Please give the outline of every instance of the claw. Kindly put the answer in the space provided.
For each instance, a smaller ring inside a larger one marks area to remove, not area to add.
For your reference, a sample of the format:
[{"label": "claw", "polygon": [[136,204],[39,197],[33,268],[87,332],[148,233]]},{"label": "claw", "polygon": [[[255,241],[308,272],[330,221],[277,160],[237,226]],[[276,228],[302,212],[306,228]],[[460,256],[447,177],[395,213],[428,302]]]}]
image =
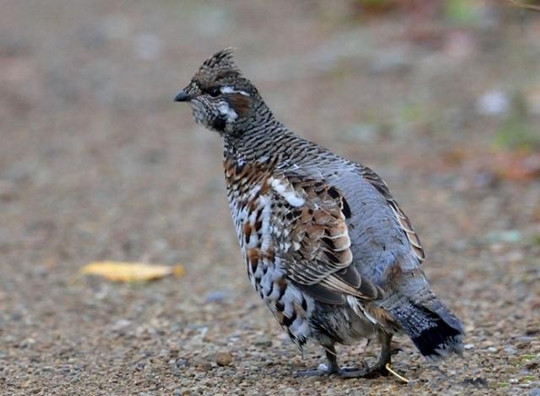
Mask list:
[{"label": "claw", "polygon": [[379,375],[388,375],[384,368],[373,367],[361,368],[363,369],[357,368],[352,368],[354,367],[346,368],[348,367],[339,369],[338,375],[343,378],[373,378]]}]

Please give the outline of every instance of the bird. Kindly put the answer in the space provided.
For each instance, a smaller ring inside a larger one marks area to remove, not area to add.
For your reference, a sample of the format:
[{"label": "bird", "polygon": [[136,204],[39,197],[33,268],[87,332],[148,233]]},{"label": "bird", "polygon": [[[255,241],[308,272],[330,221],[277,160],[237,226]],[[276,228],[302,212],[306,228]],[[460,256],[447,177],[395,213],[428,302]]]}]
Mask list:
[{"label": "bird", "polygon": [[[420,239],[383,180],[369,167],[346,159],[317,144],[298,136],[275,117],[252,82],[246,78],[236,64],[233,49],[227,47],[205,60],[185,88],[176,95],[174,101],[190,103],[195,122],[218,134],[223,139],[223,161],[227,199],[250,283],[301,352],[308,341],[321,345],[327,361],[315,368],[294,372],[295,377],[335,375],[345,378],[370,377],[388,374],[392,357],[396,352],[391,343],[393,336],[403,334],[409,337],[422,355],[434,362],[453,354],[462,355],[464,331],[460,321],[432,290],[422,268],[425,255]],[[373,364],[354,367],[339,367],[335,344],[351,345],[366,339],[380,341],[380,355]]]}]

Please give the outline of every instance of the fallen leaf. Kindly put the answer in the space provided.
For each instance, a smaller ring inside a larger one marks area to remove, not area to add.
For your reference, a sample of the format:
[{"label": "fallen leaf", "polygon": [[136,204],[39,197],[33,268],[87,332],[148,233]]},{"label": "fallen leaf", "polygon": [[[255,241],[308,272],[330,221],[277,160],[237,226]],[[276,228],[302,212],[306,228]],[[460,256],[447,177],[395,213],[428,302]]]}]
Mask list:
[{"label": "fallen leaf", "polygon": [[433,161],[429,162],[432,170],[435,169],[439,171],[450,171],[454,168],[461,168],[461,173],[473,175],[486,172],[499,180],[508,180],[520,182],[529,182],[534,181],[540,178],[540,151],[527,149],[509,150],[499,150],[491,149],[483,151],[458,146],[450,149],[442,153],[438,158],[439,162]]},{"label": "fallen leaf", "polygon": [[515,152],[501,153],[492,157],[491,163],[491,167],[493,171],[499,178],[504,179],[525,182],[531,181],[540,177],[540,152],[530,154],[518,151]]},{"label": "fallen leaf", "polygon": [[147,281],[161,278],[172,275],[180,277],[186,273],[184,267],[180,265],[174,266],[154,265],[142,263],[119,262],[111,261],[105,261],[103,262],[93,262],[81,268],[80,272],[84,274],[88,274],[100,276],[112,281],[120,282]]}]

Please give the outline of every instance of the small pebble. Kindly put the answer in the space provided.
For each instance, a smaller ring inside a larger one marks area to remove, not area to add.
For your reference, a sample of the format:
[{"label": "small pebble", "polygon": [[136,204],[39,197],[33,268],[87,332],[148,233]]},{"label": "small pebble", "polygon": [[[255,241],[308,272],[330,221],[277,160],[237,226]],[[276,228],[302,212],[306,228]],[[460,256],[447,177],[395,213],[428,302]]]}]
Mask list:
[{"label": "small pebble", "polygon": [[131,325],[132,322],[126,319],[119,319],[111,326],[111,330],[114,331],[120,331],[124,330]]},{"label": "small pebble", "polygon": [[216,363],[220,366],[227,366],[231,364],[233,359],[232,355],[230,353],[226,352],[218,352],[216,355],[216,360],[215,358]]},{"label": "small pebble", "polygon": [[488,383],[485,379],[480,377],[475,377],[477,378],[466,378],[463,382],[464,385],[471,385],[479,388],[483,387],[486,388],[488,387]]},{"label": "small pebble", "polygon": [[478,98],[476,105],[476,109],[479,114],[486,115],[499,115],[507,112],[510,106],[510,101],[507,95],[503,92],[499,90],[493,90],[485,93]]},{"label": "small pebble", "polygon": [[146,365],[146,363],[142,361],[141,361],[137,363],[134,368],[137,371],[141,371],[145,369]]},{"label": "small pebble", "polygon": [[187,367],[188,366],[188,362],[187,359],[178,359],[176,362],[176,366],[179,368]]},{"label": "small pebble", "polygon": [[220,303],[225,301],[229,297],[229,293],[225,291],[215,291],[208,293],[205,298],[206,303]]},{"label": "small pebble", "polygon": [[169,356],[170,352],[170,351],[166,349],[162,349],[159,354],[160,357],[165,357]]},{"label": "small pebble", "polygon": [[197,367],[203,371],[209,371],[213,369],[213,367],[211,363],[210,362],[206,362],[198,365]]},{"label": "small pebble", "polygon": [[265,337],[259,337],[254,341],[254,345],[260,347],[271,347],[273,342]]},{"label": "small pebble", "polygon": [[504,349],[505,353],[509,355],[513,355],[517,353],[517,348],[516,348],[513,346],[506,346]]}]

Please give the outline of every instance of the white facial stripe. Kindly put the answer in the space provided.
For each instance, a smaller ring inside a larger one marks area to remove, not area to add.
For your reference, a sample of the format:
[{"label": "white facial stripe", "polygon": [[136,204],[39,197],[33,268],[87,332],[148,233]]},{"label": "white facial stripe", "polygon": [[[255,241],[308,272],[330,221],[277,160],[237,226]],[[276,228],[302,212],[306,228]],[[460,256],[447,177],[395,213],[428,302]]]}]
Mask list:
[{"label": "white facial stripe", "polygon": [[238,117],[237,113],[233,110],[225,103],[221,103],[218,107],[220,114],[224,115],[229,123],[234,121]]},{"label": "white facial stripe", "polygon": [[237,93],[245,96],[249,96],[249,94],[244,91],[240,90],[235,90],[230,86],[225,86],[220,89],[222,94],[228,94]]}]

